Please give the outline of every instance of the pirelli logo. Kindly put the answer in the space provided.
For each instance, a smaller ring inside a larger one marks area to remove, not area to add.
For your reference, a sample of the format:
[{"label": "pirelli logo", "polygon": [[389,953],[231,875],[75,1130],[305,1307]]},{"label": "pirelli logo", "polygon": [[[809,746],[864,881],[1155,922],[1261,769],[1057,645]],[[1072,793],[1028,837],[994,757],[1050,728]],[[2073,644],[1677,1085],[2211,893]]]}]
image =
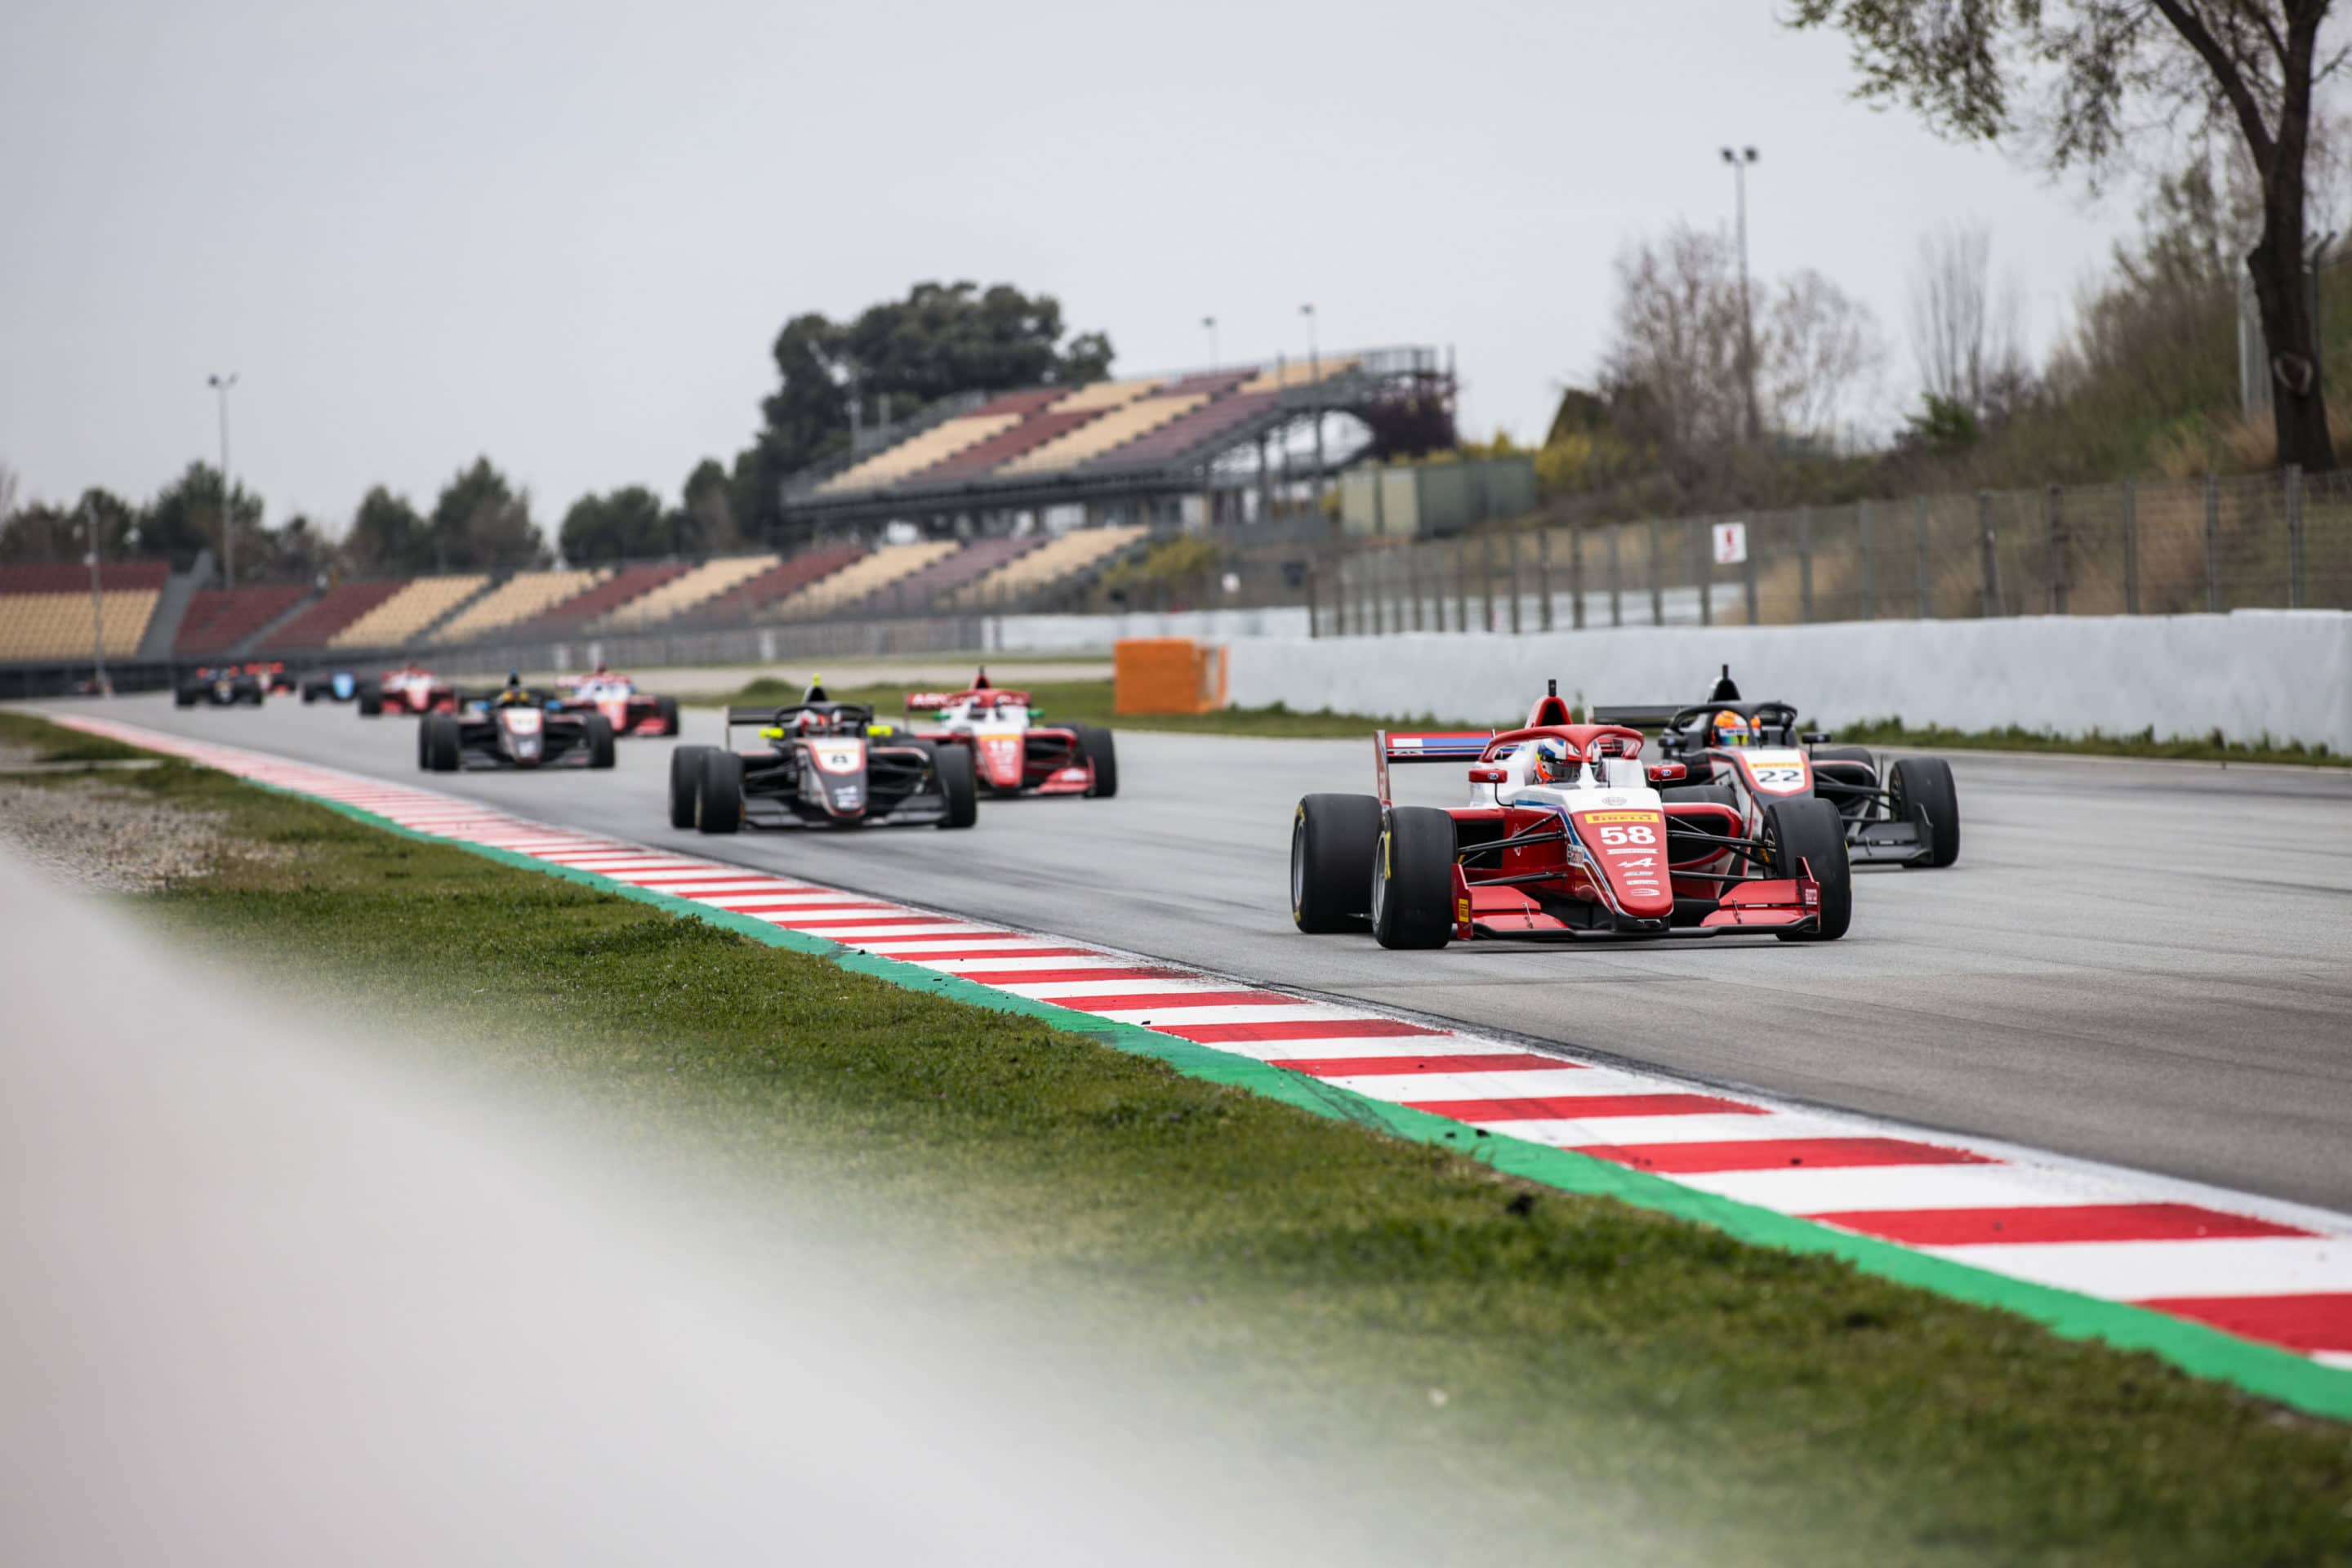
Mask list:
[{"label": "pirelli logo", "polygon": [[1578,820],[1583,823],[1597,824],[1654,824],[1658,821],[1661,814],[1654,810],[1625,810],[1585,812],[1578,814]]}]

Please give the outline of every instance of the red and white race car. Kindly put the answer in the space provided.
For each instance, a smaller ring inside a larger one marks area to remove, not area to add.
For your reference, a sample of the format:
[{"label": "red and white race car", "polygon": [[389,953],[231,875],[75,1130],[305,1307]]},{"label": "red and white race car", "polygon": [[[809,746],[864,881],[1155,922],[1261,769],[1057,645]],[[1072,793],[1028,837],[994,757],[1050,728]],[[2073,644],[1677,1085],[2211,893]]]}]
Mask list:
[{"label": "red and white race car", "polygon": [[632,677],[607,671],[601,667],[592,675],[558,680],[556,711],[599,712],[608,721],[615,736],[638,735],[673,737],[680,732],[678,704],[674,697],[650,695],[638,689]]},{"label": "red and white race car", "polygon": [[[1842,937],[1851,920],[1851,875],[1838,810],[1809,794],[1764,803],[1752,821],[1719,802],[1663,799],[1657,786],[1680,782],[1687,770],[1679,763],[1643,764],[1642,732],[1621,725],[1576,723],[1555,682],[1521,728],[1505,732],[1375,733],[1379,795],[1308,795],[1294,816],[1290,884],[1295,923],[1310,934],[1370,928],[1384,948],[1432,948],[1477,937],[1550,940],[1690,937],[1767,931],[1786,941]],[[1391,799],[1389,769],[1399,763],[1468,763],[1469,801],[1453,809],[1399,805]]]},{"label": "red and white race car", "polygon": [[378,716],[387,711],[413,715],[455,712],[457,706],[457,690],[452,683],[413,663],[383,672],[375,682],[362,684],[356,701],[362,716]]},{"label": "red and white race car", "polygon": [[906,712],[937,714],[937,727],[916,730],[916,737],[934,743],[966,745],[972,751],[980,785],[999,796],[1032,792],[1041,795],[1116,795],[1118,783],[1115,742],[1110,731],[1089,725],[1050,726],[1037,723],[1043,713],[1032,706],[1028,691],[992,687],[983,668],[971,687],[958,692],[908,693],[904,700]]}]

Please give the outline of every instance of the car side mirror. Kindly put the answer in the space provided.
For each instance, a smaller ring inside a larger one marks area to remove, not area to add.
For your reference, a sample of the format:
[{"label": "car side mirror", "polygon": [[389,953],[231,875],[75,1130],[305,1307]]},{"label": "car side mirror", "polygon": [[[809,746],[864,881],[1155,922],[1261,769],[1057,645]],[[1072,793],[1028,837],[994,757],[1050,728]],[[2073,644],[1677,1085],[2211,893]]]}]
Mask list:
[{"label": "car side mirror", "polygon": [[1686,778],[1688,771],[1685,764],[1678,763],[1664,763],[1651,765],[1645,770],[1648,781],[1652,785],[1682,782]]},{"label": "car side mirror", "polygon": [[1823,731],[1808,731],[1803,733],[1802,740],[1807,745],[1816,745],[1829,742],[1834,738],[1831,732]]},{"label": "car side mirror", "polygon": [[1474,784],[1498,784],[1507,780],[1507,770],[1498,766],[1475,766],[1469,770],[1469,781]]}]

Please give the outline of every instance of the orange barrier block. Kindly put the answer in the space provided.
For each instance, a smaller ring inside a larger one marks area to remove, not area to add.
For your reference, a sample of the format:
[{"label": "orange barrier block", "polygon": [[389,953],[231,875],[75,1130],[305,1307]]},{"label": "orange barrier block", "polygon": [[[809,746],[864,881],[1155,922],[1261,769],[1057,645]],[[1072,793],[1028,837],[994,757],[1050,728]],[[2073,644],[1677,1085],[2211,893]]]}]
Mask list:
[{"label": "orange barrier block", "polygon": [[1118,715],[1201,714],[1223,709],[1227,701],[1227,651],[1222,645],[1209,646],[1190,638],[1121,638],[1114,647],[1114,712]]}]

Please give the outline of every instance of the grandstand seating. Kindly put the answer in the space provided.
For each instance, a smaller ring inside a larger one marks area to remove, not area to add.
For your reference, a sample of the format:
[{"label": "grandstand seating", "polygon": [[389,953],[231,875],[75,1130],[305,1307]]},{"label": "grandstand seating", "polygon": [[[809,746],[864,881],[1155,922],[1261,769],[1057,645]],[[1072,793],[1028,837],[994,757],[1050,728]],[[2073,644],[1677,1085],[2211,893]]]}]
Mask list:
[{"label": "grandstand seating", "polygon": [[1049,386],[1003,394],[992,399],[974,413],[983,416],[1014,415],[1025,418],[1042,410],[1065,395],[1066,388]]},{"label": "grandstand seating", "polygon": [[1104,381],[1087,384],[1054,401],[1049,406],[1055,412],[1104,411],[1119,407],[1160,389],[1162,382],[1156,378],[1140,378],[1122,381]]},{"label": "grandstand seating", "polygon": [[1088,467],[1111,468],[1118,465],[1163,462],[1244,425],[1273,407],[1277,398],[1274,393],[1237,394],[1211,401],[1091,460]]},{"label": "grandstand seating", "polygon": [[[0,662],[87,658],[97,638],[86,568],[80,570],[84,584],[79,592],[0,593]],[[100,594],[97,614],[102,622],[104,651],[108,658],[127,658],[137,652],[162,591],[156,587],[107,589]]]},{"label": "grandstand seating", "polygon": [[1001,563],[958,591],[950,602],[969,606],[1013,603],[1055,584],[1091,571],[1143,541],[1150,531],[1144,524],[1079,529],[1055,537],[1034,549]]},{"label": "grandstand seating", "polygon": [[616,629],[642,626],[670,619],[703,603],[728,592],[780,564],[780,558],[772,553],[715,559],[691,570],[617,609],[606,617],[604,626]]},{"label": "grandstand seating", "polygon": [[666,563],[625,568],[608,577],[585,593],[554,605],[517,629],[527,635],[561,635],[585,628],[588,625],[661,586],[688,574],[691,569],[682,564]]},{"label": "grandstand seating", "polygon": [[276,583],[232,590],[205,589],[195,593],[173,645],[175,656],[202,658],[225,654],[299,604],[311,591],[306,584]]},{"label": "grandstand seating", "polygon": [[461,611],[433,636],[432,641],[439,645],[474,640],[534,618],[592,590],[605,578],[604,571],[590,569],[520,572]]},{"label": "grandstand seating", "polygon": [[1041,534],[980,539],[909,574],[874,596],[872,602],[878,607],[918,611],[942,602],[971,582],[1029,552],[1045,542]]},{"label": "grandstand seating", "polygon": [[268,647],[275,651],[326,648],[341,631],[408,586],[410,579],[385,579],[347,583],[334,586],[268,637]]},{"label": "grandstand seating", "polygon": [[[81,594],[86,601],[91,587],[91,573],[86,562],[29,564],[0,567],[0,595]],[[103,591],[145,589],[163,590],[171,571],[166,562],[131,560],[102,563],[99,572]]]},{"label": "grandstand seating", "polygon": [[1353,356],[1318,361],[1290,361],[1272,369],[1261,370],[1238,389],[1244,393],[1272,392],[1312,384],[1320,380],[1328,380],[1357,368],[1361,362]]},{"label": "grandstand seating", "polygon": [[780,602],[762,619],[789,618],[823,614],[872,597],[903,578],[957,551],[957,543],[945,540],[882,547],[853,563],[803,588]]},{"label": "grandstand seating", "polygon": [[790,557],[756,576],[685,613],[680,624],[693,626],[731,625],[750,619],[761,610],[845,568],[866,556],[863,546],[851,545],[814,548]]},{"label": "grandstand seating", "polygon": [[1209,401],[1203,394],[1150,395],[1112,409],[1092,421],[1044,444],[1001,467],[999,473],[1013,475],[1065,470],[1099,456],[1187,415]]},{"label": "grandstand seating", "polygon": [[918,478],[925,484],[982,475],[1100,416],[1096,410],[1037,414],[924,470]]},{"label": "grandstand seating", "polygon": [[485,574],[420,577],[405,585],[402,590],[351,622],[329,640],[329,647],[343,648],[396,647],[404,646],[466,601],[482,591],[491,579]]},{"label": "grandstand seating", "polygon": [[817,486],[818,494],[877,488],[891,484],[974,445],[1019,422],[1020,414],[982,414],[948,419],[857,463]]}]

